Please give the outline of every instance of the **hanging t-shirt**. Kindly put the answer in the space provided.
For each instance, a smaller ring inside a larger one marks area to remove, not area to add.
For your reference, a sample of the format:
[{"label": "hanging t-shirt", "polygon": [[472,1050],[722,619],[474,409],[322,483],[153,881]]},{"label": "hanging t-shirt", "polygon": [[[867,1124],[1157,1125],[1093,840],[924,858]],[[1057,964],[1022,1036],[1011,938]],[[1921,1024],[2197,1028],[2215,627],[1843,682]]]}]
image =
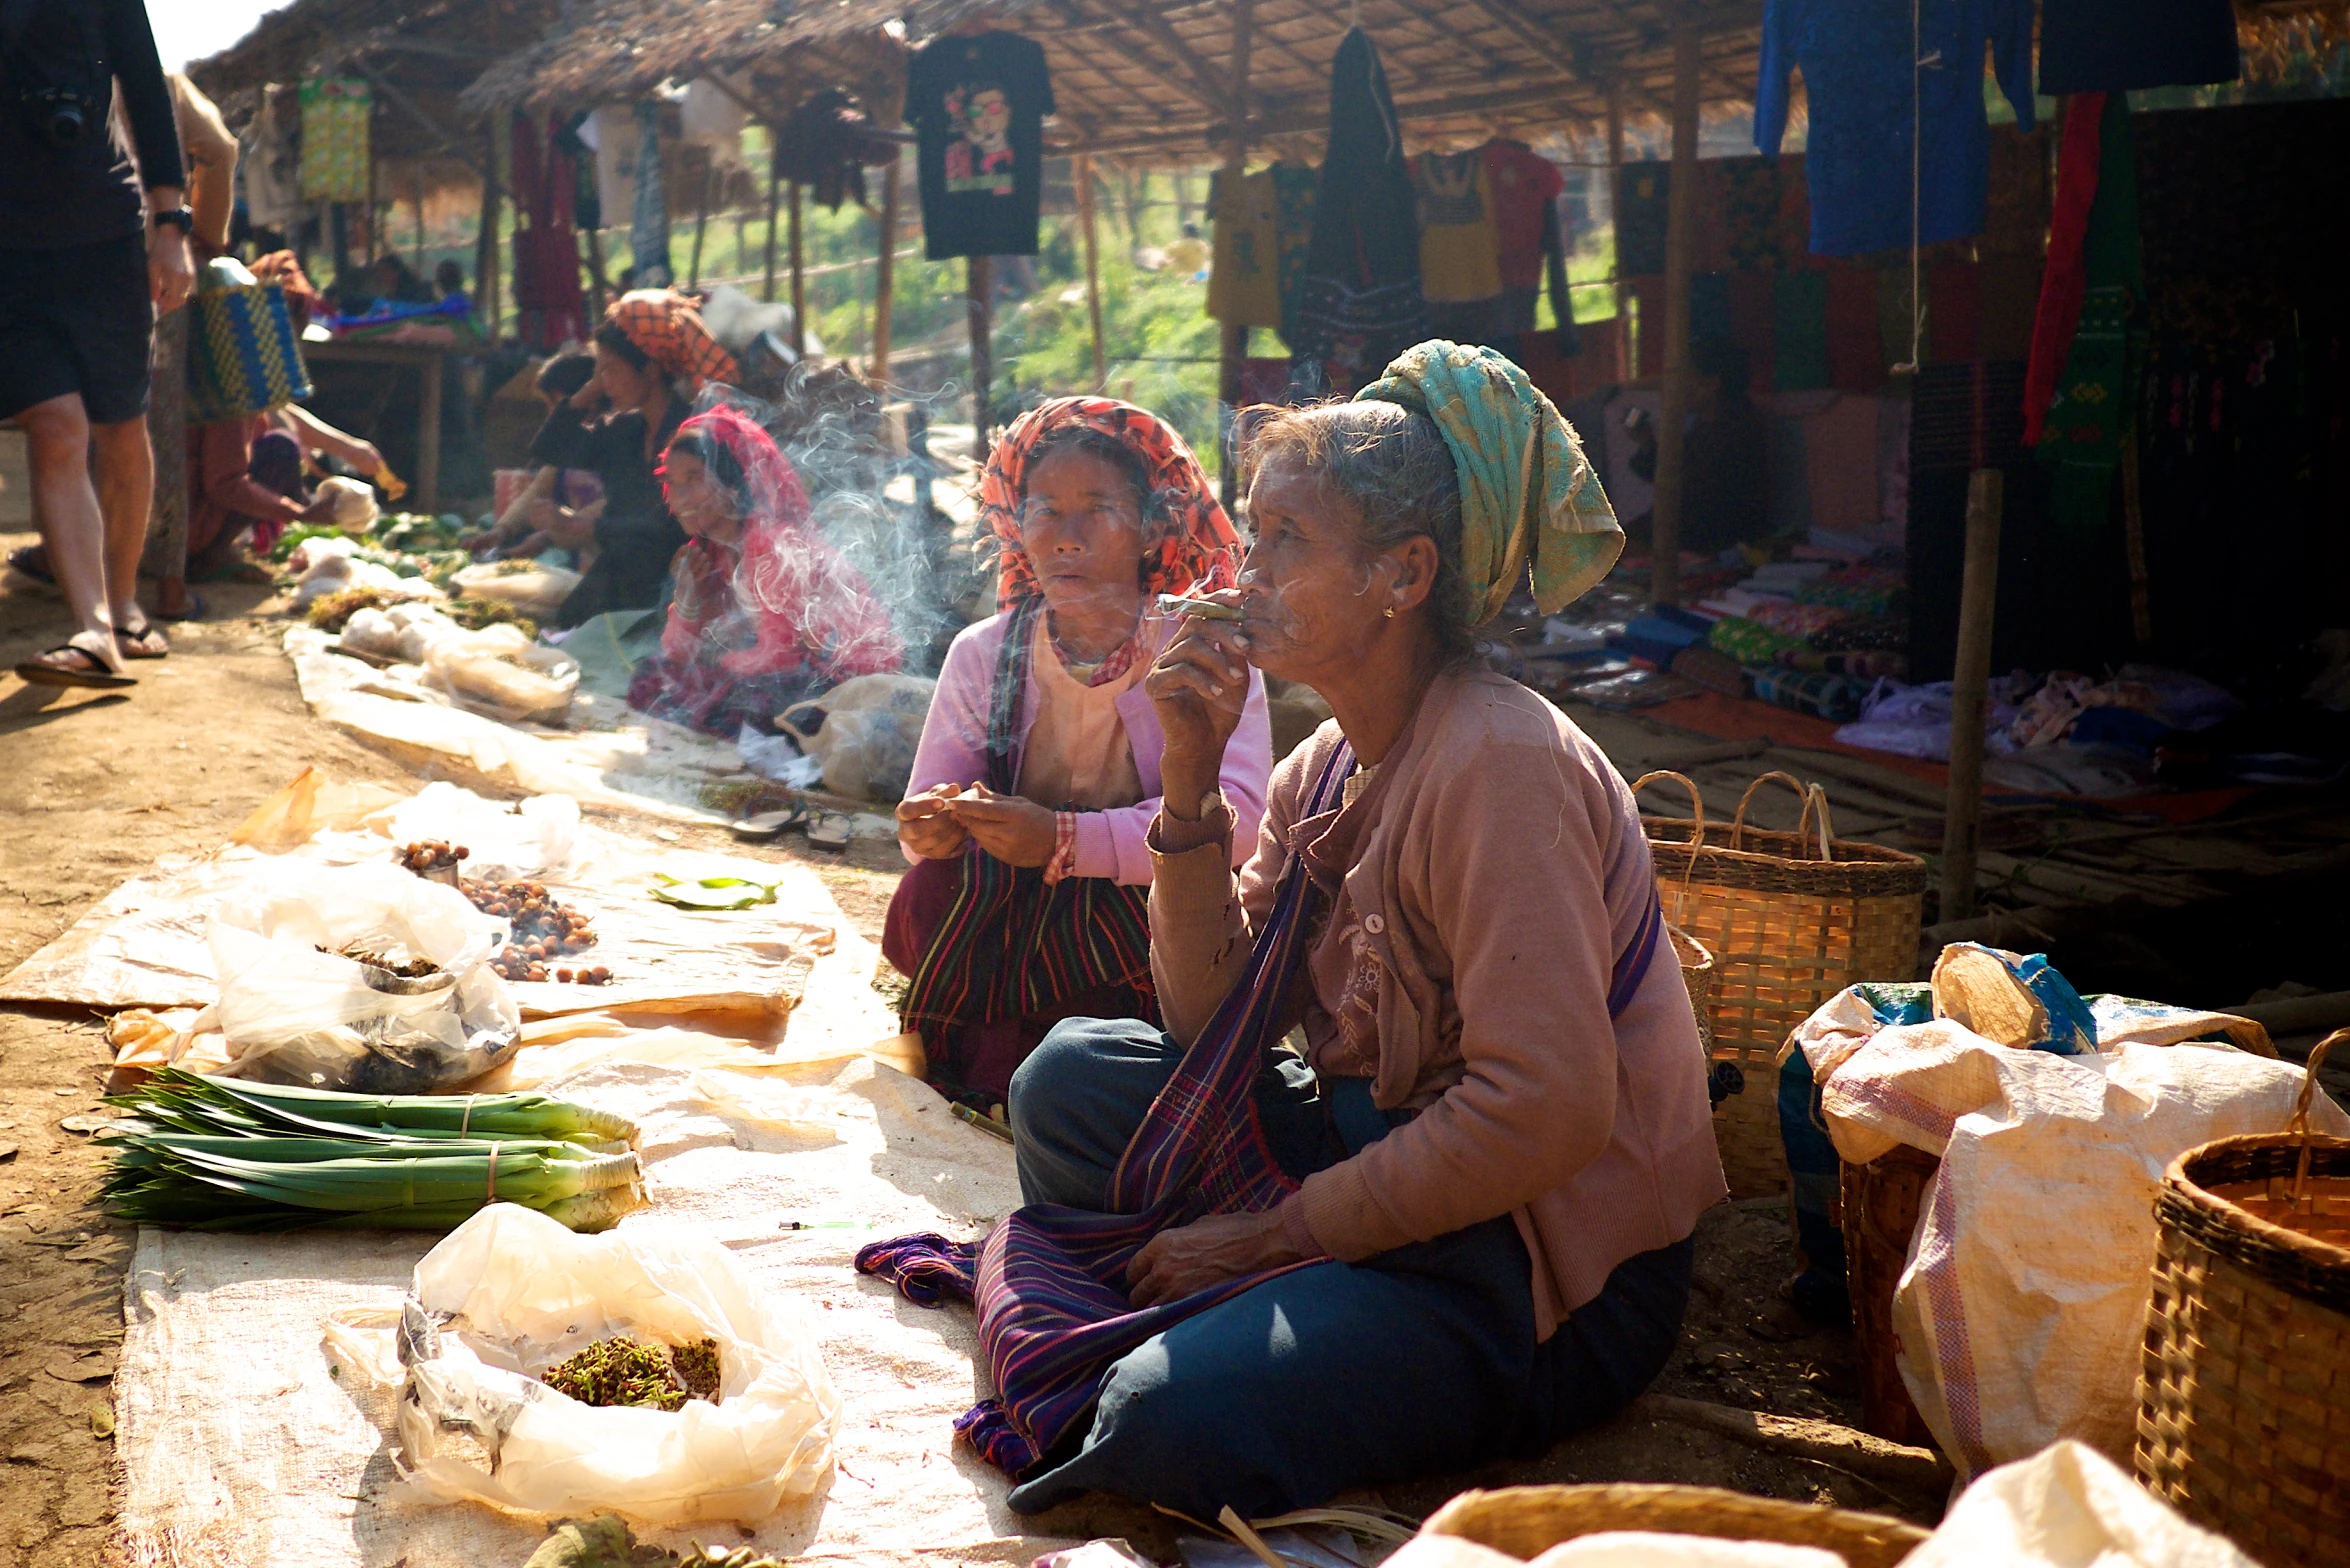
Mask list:
[{"label": "hanging t-shirt", "polygon": [[1305,275],[1312,237],[1319,171],[1308,164],[1284,160],[1267,170],[1275,188],[1279,294],[1281,305],[1281,332],[1285,341],[1294,340],[1300,285]]},{"label": "hanging t-shirt", "polygon": [[1282,319],[1279,268],[1279,198],[1272,169],[1230,180],[1219,170],[1212,183],[1211,202],[1214,219],[1214,246],[1207,307],[1209,316],[1227,324],[1249,327],[1278,327]]},{"label": "hanging t-shirt", "polygon": [[372,88],[365,79],[321,77],[304,81],[299,87],[300,145],[298,176],[302,200],[365,201],[369,198],[369,152]]},{"label": "hanging t-shirt", "polygon": [[1453,154],[1424,153],[1411,164],[1419,220],[1422,295],[1433,304],[1489,300],[1500,293],[1499,244],[1491,189],[1481,154],[1474,150]]},{"label": "hanging t-shirt", "polygon": [[1778,153],[1790,108],[1790,74],[1800,67],[1808,93],[1809,125],[1806,170],[1812,217],[1809,249],[1815,254],[1845,256],[1908,247],[1913,239],[1913,123],[1923,129],[1915,186],[1915,238],[1923,245],[1973,236],[1984,229],[1988,172],[1988,129],[1980,65],[1988,39],[1999,84],[2025,130],[2033,124],[2033,0],[1952,0],[1917,13],[1923,35],[1914,39],[1912,11],[1873,0],[1766,0],[1755,113],[1755,143],[1766,155]]},{"label": "hanging t-shirt", "polygon": [[1042,46],[1020,35],[992,31],[970,36],[942,36],[927,46],[910,62],[906,114],[918,133],[918,172],[927,255],[931,259],[1037,253],[1043,119],[1056,108]]},{"label": "hanging t-shirt", "polygon": [[1556,200],[1564,191],[1564,178],[1556,167],[1520,142],[1497,139],[1482,148],[1485,176],[1492,195],[1501,282],[1505,289],[1535,289],[1540,283],[1544,254],[1554,246],[1556,234]]},{"label": "hanging t-shirt", "polygon": [[2042,8],[2039,92],[2054,96],[2090,91],[2122,91],[2170,85],[2199,85],[2234,81],[2241,72],[2233,0],[2045,0]]},{"label": "hanging t-shirt", "polygon": [[1659,160],[1626,163],[1618,169],[1614,197],[1614,224],[1618,274],[1625,279],[1661,275],[1665,269],[1665,240],[1668,223],[1671,165]]}]

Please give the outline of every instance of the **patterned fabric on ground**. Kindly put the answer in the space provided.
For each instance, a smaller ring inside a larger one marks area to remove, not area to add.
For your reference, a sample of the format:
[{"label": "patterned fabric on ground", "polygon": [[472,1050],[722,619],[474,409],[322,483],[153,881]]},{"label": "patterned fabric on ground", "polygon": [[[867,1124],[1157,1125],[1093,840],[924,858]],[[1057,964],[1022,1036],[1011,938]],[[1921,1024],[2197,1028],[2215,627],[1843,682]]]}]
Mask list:
[{"label": "patterned fabric on ground", "polygon": [[1143,408],[1104,397],[1068,397],[1051,400],[1020,416],[998,439],[980,483],[980,521],[998,540],[998,609],[1011,610],[1040,592],[1023,540],[1020,521],[1028,464],[1048,435],[1078,424],[1112,438],[1139,459],[1151,489],[1144,506],[1146,528],[1155,525],[1157,534],[1147,549],[1146,592],[1192,593],[1235,586],[1243,550],[1236,532],[1186,441],[1170,426]]}]

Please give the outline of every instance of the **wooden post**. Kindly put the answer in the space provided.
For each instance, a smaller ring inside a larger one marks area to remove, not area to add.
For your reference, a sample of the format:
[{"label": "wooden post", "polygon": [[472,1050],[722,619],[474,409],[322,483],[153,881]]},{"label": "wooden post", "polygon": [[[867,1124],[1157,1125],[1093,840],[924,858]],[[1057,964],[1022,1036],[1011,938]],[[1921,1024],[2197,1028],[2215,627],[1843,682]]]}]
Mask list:
[{"label": "wooden post", "polygon": [[992,257],[982,255],[967,257],[967,308],[969,328],[974,426],[973,451],[974,461],[984,466],[990,454],[989,415],[992,387],[992,318],[993,296]]},{"label": "wooden post", "polygon": [[806,296],[803,239],[803,186],[795,180],[790,185],[789,208],[789,252],[791,305],[793,313],[792,344],[795,354],[804,357],[806,350]]},{"label": "wooden post", "polygon": [[1678,561],[1682,504],[1685,494],[1685,450],[1692,378],[1690,328],[1700,95],[1700,39],[1692,6],[1684,6],[1674,21],[1672,33],[1675,66],[1672,155],[1666,252],[1663,388],[1652,518],[1652,597],[1659,606],[1678,603]]},{"label": "wooden post", "polygon": [[899,209],[902,159],[892,161],[884,171],[880,243],[877,264],[870,378],[878,385],[888,384],[893,330],[894,290],[894,255],[899,227]]},{"label": "wooden post", "polygon": [[1095,393],[1100,396],[1106,392],[1106,348],[1099,276],[1097,215],[1091,155],[1080,153],[1073,160],[1072,166],[1086,270],[1087,299],[1090,319]]},{"label": "wooden post", "polygon": [[[1617,202],[1621,187],[1621,172],[1624,160],[1624,82],[1620,73],[1609,78],[1606,126],[1611,234],[1619,234]],[[1636,379],[1627,297],[1621,262],[1621,245],[1617,242],[1611,266],[1617,346],[1617,378],[1623,382]]]},{"label": "wooden post", "polygon": [[[1250,60],[1253,38],[1253,0],[1232,0],[1232,79],[1229,91],[1232,127],[1223,170],[1223,200],[1236,210],[1239,202],[1239,181],[1244,177],[1248,142]],[[1228,320],[1220,324],[1219,387],[1220,497],[1228,512],[1236,502],[1238,466],[1231,440],[1232,421],[1239,405],[1248,337],[1248,327]]]},{"label": "wooden post", "polygon": [[497,141],[494,117],[485,128],[481,215],[475,255],[474,309],[477,328],[493,347],[499,340],[502,305],[500,245],[501,191],[497,177]]},{"label": "wooden post", "polygon": [[1947,805],[1942,850],[1939,922],[1967,918],[1974,913],[1985,739],[1984,725],[1992,647],[2003,503],[2003,474],[1996,468],[1976,468],[1969,477],[1958,636],[1954,668]]},{"label": "wooden post", "polygon": [[443,358],[437,351],[419,362],[420,383],[418,468],[415,490],[417,509],[427,513],[437,513],[439,509],[438,489],[440,474]]},{"label": "wooden post", "polygon": [[420,163],[417,168],[414,192],[414,208],[417,225],[417,259],[416,270],[421,280],[430,283],[432,278],[428,263],[428,237],[425,209],[425,180],[423,167]]},{"label": "wooden post", "polygon": [[715,175],[714,159],[709,159],[705,148],[705,164],[697,195],[694,233],[689,262],[689,288],[699,288],[711,197],[711,185]]},{"label": "wooden post", "polygon": [[768,128],[770,156],[770,176],[768,189],[763,298],[768,303],[775,302],[777,279],[777,245],[781,184],[780,159],[775,128],[771,124]]},{"label": "wooden post", "polygon": [[148,536],[142,565],[157,579],[157,612],[161,618],[180,618],[190,610],[186,586],[188,507],[186,453],[186,413],[187,353],[193,302],[159,319],[154,334],[154,371],[146,419],[154,460],[154,480]]}]

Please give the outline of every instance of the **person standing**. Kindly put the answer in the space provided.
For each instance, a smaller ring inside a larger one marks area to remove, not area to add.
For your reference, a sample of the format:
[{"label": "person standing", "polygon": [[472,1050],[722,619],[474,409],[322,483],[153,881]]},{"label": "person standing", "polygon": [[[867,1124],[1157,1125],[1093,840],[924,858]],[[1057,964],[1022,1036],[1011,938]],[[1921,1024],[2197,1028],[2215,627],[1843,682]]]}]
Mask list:
[{"label": "person standing", "polygon": [[[153,634],[134,594],[153,488],[153,458],[144,421],[154,316],[183,304],[194,284],[182,157],[171,96],[140,0],[0,0],[0,413],[26,432],[35,506],[50,563],[78,626],[68,641],[17,667],[20,677],[42,685],[125,686],[123,639],[137,644]],[[110,127],[109,106],[118,85],[137,156]],[[99,479],[92,485],[88,457],[94,441]]]}]

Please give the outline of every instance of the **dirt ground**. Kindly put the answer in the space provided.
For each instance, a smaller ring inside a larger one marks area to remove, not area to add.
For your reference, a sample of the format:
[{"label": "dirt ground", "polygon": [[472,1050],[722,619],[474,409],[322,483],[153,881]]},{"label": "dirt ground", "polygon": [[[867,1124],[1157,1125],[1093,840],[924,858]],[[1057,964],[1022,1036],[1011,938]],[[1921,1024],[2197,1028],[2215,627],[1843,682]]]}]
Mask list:
[{"label": "dirt ground", "polygon": [[[308,717],[279,644],[283,621],[254,613],[266,590],[210,587],[208,619],[175,628],[173,657],[137,666],[141,684],[127,694],[57,693],[0,674],[0,973],[32,954],[116,886],[166,855],[199,853],[220,843],[246,814],[308,764],[344,778],[413,786],[416,776]],[[124,1561],[113,1527],[116,1479],[109,1386],[122,1329],[121,1283],[132,1236],[91,1207],[104,1162],[72,1120],[96,1112],[107,1057],[100,1018],[71,1010],[0,1007],[0,1459],[0,1567],[78,1568]],[[1698,1290],[1683,1344],[1658,1391],[1733,1406],[1854,1423],[1858,1416],[1851,1335],[1801,1323],[1780,1295],[1794,1264],[1782,1215],[1752,1205],[1716,1209],[1700,1230]],[[1464,1485],[1539,1479],[1701,1482],[1933,1517],[1934,1495],[1898,1495],[1836,1467],[1760,1451],[1637,1411],[1538,1460],[1397,1491],[1386,1500],[1419,1513]],[[843,857],[787,848],[749,853],[815,865],[858,927],[876,937],[899,862],[891,844],[859,844]],[[57,595],[11,573],[0,578],[0,672],[70,631]],[[0,525],[0,553],[31,540]],[[707,846],[744,854],[743,847],[712,833]]]}]

